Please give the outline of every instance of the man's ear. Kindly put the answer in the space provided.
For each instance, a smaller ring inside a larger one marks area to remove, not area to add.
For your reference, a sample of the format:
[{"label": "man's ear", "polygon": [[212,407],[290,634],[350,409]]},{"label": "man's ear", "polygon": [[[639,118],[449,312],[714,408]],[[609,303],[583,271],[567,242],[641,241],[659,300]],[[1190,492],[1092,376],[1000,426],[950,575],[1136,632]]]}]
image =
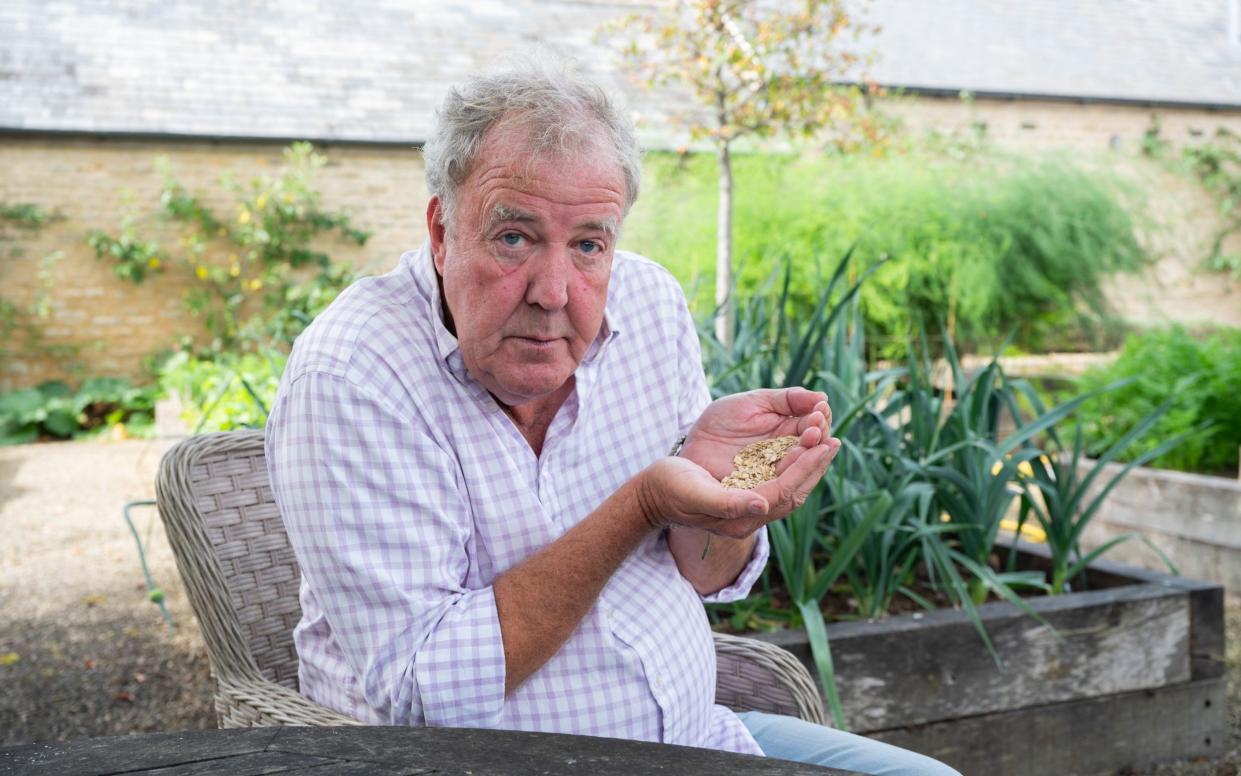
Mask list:
[{"label": "man's ear", "polygon": [[444,223],[444,212],[442,200],[437,195],[431,197],[428,204],[426,216],[427,220],[427,227],[434,261],[437,272],[442,276],[444,269],[444,260],[446,252],[446,227]]}]

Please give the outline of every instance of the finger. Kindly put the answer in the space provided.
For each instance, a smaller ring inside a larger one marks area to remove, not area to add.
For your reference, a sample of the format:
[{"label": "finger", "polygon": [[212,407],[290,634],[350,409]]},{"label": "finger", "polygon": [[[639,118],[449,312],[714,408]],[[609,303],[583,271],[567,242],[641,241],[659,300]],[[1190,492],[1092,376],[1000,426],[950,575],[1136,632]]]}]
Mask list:
[{"label": "finger", "polygon": [[801,505],[814,487],[823,476],[833,455],[831,446],[825,444],[821,444],[802,452],[777,478],[755,488],[754,492],[767,500],[771,506],[770,514],[786,514]]},{"label": "finger", "polygon": [[787,451],[783,458],[775,463],[774,468],[777,476],[782,473],[806,451],[818,445],[824,440],[825,433],[818,425],[808,427],[801,431],[797,443]]},{"label": "finger", "polygon": [[824,442],[830,449],[827,465],[830,466],[841,449],[843,445],[842,441],[838,438],[830,437]]},{"label": "finger", "polygon": [[704,518],[733,519],[763,515],[769,511],[769,503],[765,498],[749,490],[725,487],[709,475],[705,477],[686,477],[679,479],[677,486],[680,511],[691,517]]},{"label": "finger", "polygon": [[797,434],[803,434],[806,430],[814,428],[814,429],[825,430],[826,414],[817,408],[815,411],[799,418],[797,424]]},{"label": "finger", "polygon": [[785,456],[773,466],[776,473],[777,477],[790,467],[801,456],[814,446],[813,444],[809,445],[802,445],[800,444],[789,449]]},{"label": "finger", "polygon": [[807,415],[814,411],[818,404],[827,402],[827,397],[824,392],[812,391],[802,387],[794,387],[786,389],[764,389],[765,396],[773,411],[782,415],[797,417]]},{"label": "finger", "polygon": [[765,499],[749,491],[724,487],[706,470],[689,460],[682,458],[664,458],[652,465],[649,496],[652,507],[666,522],[697,527],[705,519],[734,519],[740,516],[765,514],[770,506]]},{"label": "finger", "polygon": [[700,518],[711,518],[727,520],[764,515],[768,512],[770,506],[766,498],[751,491],[737,488],[727,488],[716,482],[712,484],[703,483],[682,505],[688,516]]}]

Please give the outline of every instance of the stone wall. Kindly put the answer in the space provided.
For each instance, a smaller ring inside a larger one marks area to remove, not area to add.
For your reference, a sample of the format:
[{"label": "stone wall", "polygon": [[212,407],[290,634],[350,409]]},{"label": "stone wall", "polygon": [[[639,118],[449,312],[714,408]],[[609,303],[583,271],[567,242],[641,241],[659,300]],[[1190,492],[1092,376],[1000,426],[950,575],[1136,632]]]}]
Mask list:
[{"label": "stone wall", "polygon": [[1143,138],[1148,130],[1157,125],[1161,139],[1178,145],[1197,143],[1210,139],[1221,126],[1241,134],[1241,110],[1231,111],[1060,101],[943,98],[899,95],[885,109],[901,120],[905,128],[916,133],[957,131],[964,137],[973,125],[984,128],[986,138],[997,145],[1019,151],[1062,149],[1077,151],[1114,150],[1136,154],[1141,150]]},{"label": "stone wall", "polygon": [[[229,213],[234,204],[217,183],[229,170],[238,182],[275,172],[282,160],[282,145],[11,136],[0,138],[0,204],[29,202],[63,217],[31,235],[9,228],[4,232],[16,241],[0,246],[0,297],[23,309],[44,292],[39,269],[51,284],[50,315],[40,322],[47,345],[81,345],[77,358],[15,357],[0,365],[0,391],[56,378],[76,382],[82,376],[115,375],[141,381],[143,357],[176,343],[182,334],[202,335],[202,326],[185,311],[181,296],[193,281],[175,270],[151,277],[139,287],[116,278],[86,243],[85,235],[96,228],[116,235],[124,210],[147,215],[156,209],[163,176],[153,166],[157,157],[166,156],[179,180],[211,204]],[[383,272],[395,264],[400,253],[424,240],[426,196],[421,158],[414,149],[325,145],[318,149],[329,161],[315,176],[325,209],[349,211],[355,225],[373,232],[365,248],[328,239],[319,246],[365,273]],[[44,260],[58,251],[59,261]],[[163,246],[175,248],[175,237]]]}]

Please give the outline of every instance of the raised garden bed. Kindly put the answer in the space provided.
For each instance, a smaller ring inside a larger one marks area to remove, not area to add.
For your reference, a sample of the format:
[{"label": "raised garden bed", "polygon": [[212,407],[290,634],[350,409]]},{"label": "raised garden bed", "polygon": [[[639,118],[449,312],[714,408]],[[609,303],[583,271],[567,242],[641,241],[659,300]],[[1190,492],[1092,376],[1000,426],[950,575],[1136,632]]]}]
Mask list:
[{"label": "raised garden bed", "polygon": [[[1173,561],[1183,575],[1217,582],[1230,591],[1241,593],[1241,480],[1144,467],[1135,467],[1110,494],[1083,534],[1083,547],[1097,547],[1115,537],[1128,533],[1143,534]],[[1142,542],[1128,541],[1109,550],[1109,558],[1149,568],[1164,568],[1163,560]],[[1121,467],[1117,464],[1108,464],[1103,479]]]},{"label": "raised garden bed", "polygon": [[[1222,753],[1225,741],[1224,592],[1220,585],[1101,561],[1090,567],[1091,590],[1029,600],[1031,607],[1056,627],[1060,638],[1009,603],[986,603],[978,609],[1004,665],[998,667],[965,614],[951,609],[897,616],[876,622],[835,623],[828,627],[841,698],[851,730],[936,757],[970,776],[1104,773],[1163,761]],[[792,651],[815,673],[809,645],[802,630],[757,635]],[[1048,554],[1039,546],[1022,544],[1018,551],[1026,568],[1046,567]]]}]

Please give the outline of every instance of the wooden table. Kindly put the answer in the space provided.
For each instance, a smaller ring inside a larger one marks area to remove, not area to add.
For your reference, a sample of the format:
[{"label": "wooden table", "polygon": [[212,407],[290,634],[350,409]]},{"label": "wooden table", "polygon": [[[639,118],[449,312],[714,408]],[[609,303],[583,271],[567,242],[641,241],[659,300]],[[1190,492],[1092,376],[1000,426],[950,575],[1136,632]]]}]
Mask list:
[{"label": "wooden table", "polygon": [[381,776],[417,776],[423,774],[454,774],[458,776],[635,776],[641,774],[771,776],[844,776],[850,772],[777,760],[685,747],[602,738],[558,734],[443,728],[352,727],[287,727],[197,731],[83,739],[57,744],[37,744],[0,748],[0,776],[99,776],[118,773],[141,774],[158,769],[169,776],[243,776],[272,773],[289,774]]}]

